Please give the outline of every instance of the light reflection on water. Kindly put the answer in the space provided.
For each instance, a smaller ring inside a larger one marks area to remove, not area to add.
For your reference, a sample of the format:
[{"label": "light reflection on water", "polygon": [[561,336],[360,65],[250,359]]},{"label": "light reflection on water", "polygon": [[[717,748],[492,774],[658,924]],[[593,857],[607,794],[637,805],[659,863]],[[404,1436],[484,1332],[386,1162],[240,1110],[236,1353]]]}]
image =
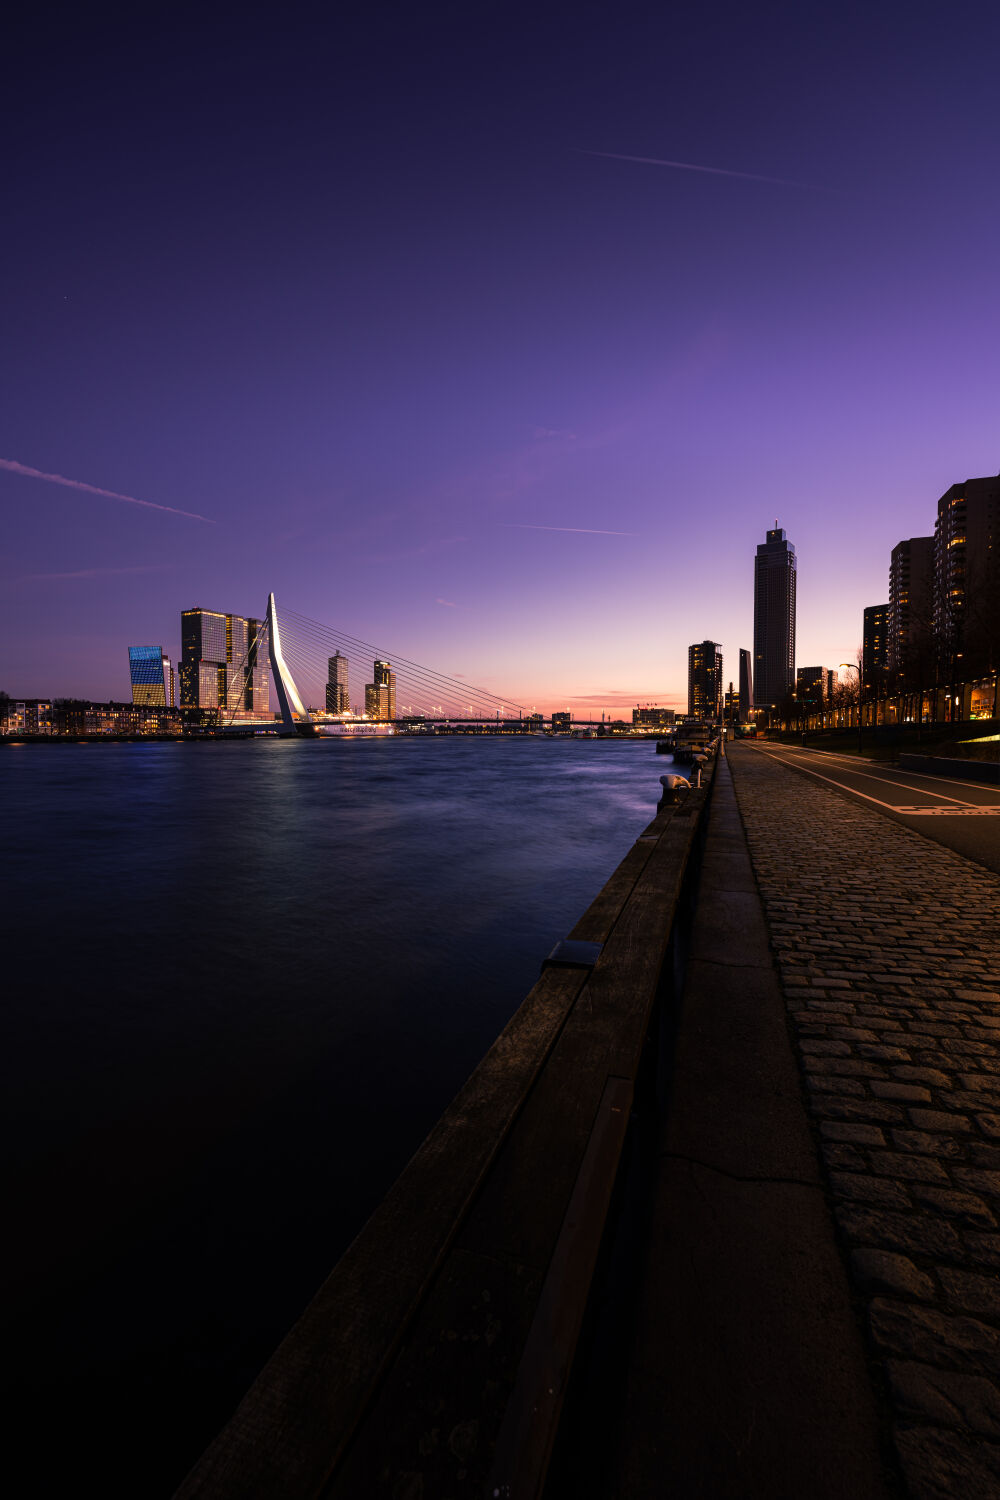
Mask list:
[{"label": "light reflection on water", "polygon": [[[141,1493],[168,1494],[532,984],[542,956],[575,922],[654,811],[664,764],[653,745],[530,739],[513,741],[460,739],[39,747],[2,761],[7,869],[17,874],[7,906],[11,1039],[6,1087],[17,1125],[15,1220],[26,1228],[17,1269],[25,1350],[7,1363],[36,1388],[46,1424],[57,1410],[74,1476],[101,1468],[103,1494],[136,1494],[135,1473],[149,1474]],[[117,1413],[115,1443],[108,1440],[107,1411]]]}]

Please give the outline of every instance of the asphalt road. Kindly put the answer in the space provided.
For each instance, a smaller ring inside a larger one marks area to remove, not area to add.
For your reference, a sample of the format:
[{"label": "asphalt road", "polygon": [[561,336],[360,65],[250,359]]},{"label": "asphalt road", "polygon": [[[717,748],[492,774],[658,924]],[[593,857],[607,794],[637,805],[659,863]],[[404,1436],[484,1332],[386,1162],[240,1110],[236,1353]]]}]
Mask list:
[{"label": "asphalt road", "polygon": [[1000,787],[893,769],[856,757],[780,745],[752,745],[753,750],[804,773],[842,795],[856,799],[913,830],[1000,874]]}]

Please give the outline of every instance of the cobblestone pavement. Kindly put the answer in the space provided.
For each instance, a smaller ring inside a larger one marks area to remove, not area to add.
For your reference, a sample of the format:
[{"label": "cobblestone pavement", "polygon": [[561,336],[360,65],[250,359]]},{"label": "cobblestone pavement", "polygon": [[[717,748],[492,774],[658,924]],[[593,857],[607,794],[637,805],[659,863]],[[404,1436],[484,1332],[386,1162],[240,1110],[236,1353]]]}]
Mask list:
[{"label": "cobblestone pavement", "polygon": [[897,1451],[911,1500],[978,1500],[1000,1492],[1000,877],[770,760],[760,749],[736,745],[728,754],[814,1121],[825,1159],[833,1207],[875,1357],[883,1371]]}]

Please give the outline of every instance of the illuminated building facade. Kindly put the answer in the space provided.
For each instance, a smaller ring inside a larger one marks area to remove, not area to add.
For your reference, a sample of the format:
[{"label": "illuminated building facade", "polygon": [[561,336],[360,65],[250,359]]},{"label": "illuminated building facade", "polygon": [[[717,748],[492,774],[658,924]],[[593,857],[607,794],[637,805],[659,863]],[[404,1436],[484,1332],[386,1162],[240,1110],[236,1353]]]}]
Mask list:
[{"label": "illuminated building facade", "polygon": [[160,647],[144,646],[128,647],[132,703],[139,705],[161,706],[173,708],[175,704],[173,670],[169,659]]},{"label": "illuminated building facade", "polygon": [[756,549],[754,585],[754,644],[753,699],[756,706],[763,708],[780,705],[793,687],[795,679],[796,591],[796,555],[783,530],[777,527],[766,532],[766,541]]},{"label": "illuminated building facade", "polygon": [[571,729],[571,715],[569,711],[563,712],[554,712],[552,715],[552,725],[553,731],[567,731]]},{"label": "illuminated building facade", "polygon": [[939,669],[945,680],[994,670],[1000,647],[1000,476],[974,479],[952,486],[939,500],[934,539],[934,587],[933,624]]},{"label": "illuminated building facade", "polygon": [[374,664],[374,680],[375,684],[388,690],[388,709],[387,718],[393,720],[397,717],[396,704],[396,675],[391,669],[391,665],[388,661],[376,660]]},{"label": "illuminated building facade", "polygon": [[890,561],[887,666],[894,679],[914,672],[923,676],[922,666],[931,649],[933,616],[934,572],[934,537],[926,536],[902,540],[893,548]]},{"label": "illuminated building facade", "polygon": [[348,677],[348,659],[338,651],[328,659],[328,679],[325,695],[327,712],[340,714],[350,712]]},{"label": "illuminated building facade", "polygon": [[721,647],[713,641],[706,641],[689,646],[688,697],[688,716],[698,720],[721,721],[723,705],[723,659]]},{"label": "illuminated building facade", "polygon": [[23,700],[0,698],[0,733],[7,735],[29,734],[34,735],[49,735],[56,732],[56,718],[51,700]]},{"label": "illuminated building facade", "polygon": [[863,623],[862,678],[865,688],[874,690],[884,681],[888,668],[888,634],[890,607],[889,602],[875,606],[869,606],[864,609]]},{"label": "illuminated building facade", "polygon": [[632,723],[634,728],[657,729],[673,727],[675,720],[675,710],[650,706],[637,707],[632,710]]},{"label": "illuminated building facade", "polygon": [[180,706],[206,708],[223,708],[230,714],[268,715],[269,711],[269,652],[267,624],[259,619],[205,610],[199,607],[181,613]]},{"label": "illuminated building facade", "polygon": [[396,709],[396,675],[391,669],[391,665],[387,660],[375,659],[373,673],[374,681],[365,687],[365,712],[367,717],[383,721],[395,720],[397,716]]},{"label": "illuminated building facade", "polygon": [[838,674],[836,669],[831,669],[820,666],[798,668],[796,675],[796,698],[799,704],[816,711],[830,705],[833,700],[833,695],[838,683]]}]

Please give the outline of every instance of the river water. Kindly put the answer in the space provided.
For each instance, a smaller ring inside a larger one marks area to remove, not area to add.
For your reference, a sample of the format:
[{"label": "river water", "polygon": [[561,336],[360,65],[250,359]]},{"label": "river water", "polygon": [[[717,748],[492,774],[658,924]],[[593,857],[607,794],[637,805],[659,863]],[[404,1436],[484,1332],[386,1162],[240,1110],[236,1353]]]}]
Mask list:
[{"label": "river water", "polygon": [[346,743],[293,741],[9,747],[0,753],[6,896],[4,1084],[15,1180],[8,1199],[15,1229],[6,1366],[17,1387],[6,1399],[28,1456],[44,1455],[45,1493],[73,1492],[89,1479],[105,1497],[169,1495],[535,980],[542,956],[571,928],[655,810],[663,764],[651,742],[443,737]]}]

